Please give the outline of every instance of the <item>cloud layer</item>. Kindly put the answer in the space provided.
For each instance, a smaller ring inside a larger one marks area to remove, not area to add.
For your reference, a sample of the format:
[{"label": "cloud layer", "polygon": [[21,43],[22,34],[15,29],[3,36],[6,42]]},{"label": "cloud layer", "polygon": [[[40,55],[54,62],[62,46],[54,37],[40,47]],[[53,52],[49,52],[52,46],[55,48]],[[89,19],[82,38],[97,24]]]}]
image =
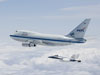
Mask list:
[{"label": "cloud layer", "polygon": [[[36,48],[25,48],[17,46],[5,45],[0,45],[0,75],[95,75],[93,74],[99,75],[100,73],[100,55],[100,47],[98,46],[100,39],[88,38],[88,42],[84,44],[78,45],[74,45],[58,47],[43,47],[39,46]],[[76,63],[70,62],[62,62],[58,60],[49,59],[48,56],[54,55],[57,54],[58,54],[62,56],[67,56],[68,58],[73,54],[80,54],[80,57],[79,57],[82,61],[82,63],[80,63],[74,62]]]}]

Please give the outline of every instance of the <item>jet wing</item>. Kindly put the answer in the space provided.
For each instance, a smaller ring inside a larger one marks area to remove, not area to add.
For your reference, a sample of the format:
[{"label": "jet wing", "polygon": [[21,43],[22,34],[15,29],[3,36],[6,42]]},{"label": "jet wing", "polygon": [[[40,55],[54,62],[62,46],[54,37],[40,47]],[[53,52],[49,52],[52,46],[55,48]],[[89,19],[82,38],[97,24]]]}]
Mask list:
[{"label": "jet wing", "polygon": [[47,57],[49,58],[56,59],[61,59],[59,60],[63,59],[63,57],[56,55],[52,56]]}]

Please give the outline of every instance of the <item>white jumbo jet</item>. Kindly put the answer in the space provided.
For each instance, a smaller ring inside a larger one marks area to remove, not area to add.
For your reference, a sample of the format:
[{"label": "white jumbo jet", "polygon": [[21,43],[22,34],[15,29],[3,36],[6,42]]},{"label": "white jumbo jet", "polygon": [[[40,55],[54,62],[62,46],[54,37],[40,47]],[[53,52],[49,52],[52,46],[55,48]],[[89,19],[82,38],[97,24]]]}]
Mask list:
[{"label": "white jumbo jet", "polygon": [[60,46],[69,45],[75,43],[85,43],[86,42],[86,38],[85,40],[84,37],[85,33],[90,21],[90,19],[86,19],[74,29],[67,35],[55,35],[45,34],[34,32],[23,30],[17,30],[14,34],[10,35],[11,38],[17,41],[22,42],[22,46],[27,47],[35,47],[37,45],[41,45],[56,46]]}]

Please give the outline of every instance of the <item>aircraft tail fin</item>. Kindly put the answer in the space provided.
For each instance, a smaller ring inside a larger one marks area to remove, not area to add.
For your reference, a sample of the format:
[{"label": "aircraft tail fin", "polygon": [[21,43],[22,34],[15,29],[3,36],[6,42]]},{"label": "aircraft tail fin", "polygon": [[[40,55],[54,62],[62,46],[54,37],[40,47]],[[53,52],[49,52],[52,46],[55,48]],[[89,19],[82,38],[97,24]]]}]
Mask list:
[{"label": "aircraft tail fin", "polygon": [[79,54],[75,54],[71,56],[70,60],[75,60],[79,58]]},{"label": "aircraft tail fin", "polygon": [[77,38],[75,39],[79,38],[83,38],[85,34],[86,31],[91,19],[86,19],[74,29],[66,36],[68,37]]}]

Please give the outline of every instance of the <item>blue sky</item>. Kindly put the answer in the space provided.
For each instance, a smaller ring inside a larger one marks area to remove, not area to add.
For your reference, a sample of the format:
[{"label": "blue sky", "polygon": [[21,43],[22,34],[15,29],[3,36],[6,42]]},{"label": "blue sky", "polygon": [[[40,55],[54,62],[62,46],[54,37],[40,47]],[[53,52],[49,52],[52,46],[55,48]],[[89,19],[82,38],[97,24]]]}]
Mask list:
[{"label": "blue sky", "polygon": [[99,7],[100,9],[100,1],[98,0],[0,0],[0,28],[1,40],[10,42],[12,40],[9,37],[9,35],[13,33],[15,30],[19,30],[18,29],[35,31],[43,33],[58,34],[64,35],[67,34],[74,28],[82,21],[86,18],[92,18],[92,20],[90,24],[90,26],[88,30],[87,34],[93,36],[98,36],[98,35],[100,32],[99,27],[100,29],[99,21],[100,17],[99,13],[100,13]]}]

